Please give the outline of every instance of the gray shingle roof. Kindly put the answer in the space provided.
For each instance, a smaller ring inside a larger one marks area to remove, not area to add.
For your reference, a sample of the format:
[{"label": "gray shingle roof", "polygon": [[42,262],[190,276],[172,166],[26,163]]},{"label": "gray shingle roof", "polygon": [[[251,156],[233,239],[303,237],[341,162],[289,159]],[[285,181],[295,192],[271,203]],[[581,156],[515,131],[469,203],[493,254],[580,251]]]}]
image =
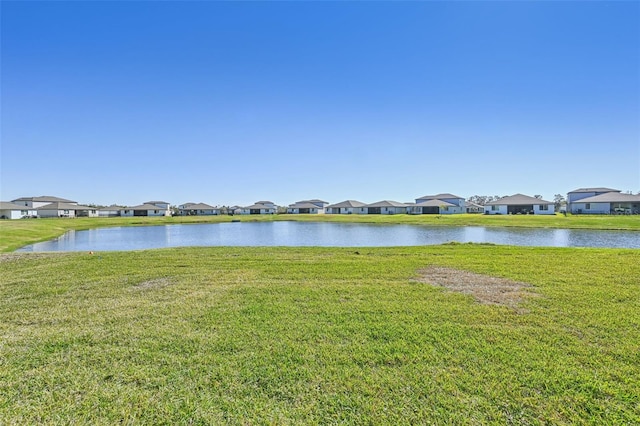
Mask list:
[{"label": "gray shingle roof", "polygon": [[374,207],[372,208],[381,207],[400,207],[400,208],[404,207],[408,207],[407,204],[389,200],[383,200],[381,201],[366,205],[365,207]]},{"label": "gray shingle roof", "polygon": [[640,202],[640,195],[627,194],[616,192],[608,192],[606,193],[581,199],[574,202],[573,204],[580,203],[617,203],[636,202]]},{"label": "gray shingle roof", "polygon": [[574,193],[585,193],[598,192],[602,193],[611,192],[620,192],[620,190],[602,187],[598,187],[594,188],[580,188],[569,192],[569,194]]},{"label": "gray shingle roof", "polygon": [[205,203],[188,203],[190,204],[185,204],[183,209],[181,210],[215,210],[219,208],[215,207],[214,207]]},{"label": "gray shingle roof", "polygon": [[297,203],[290,205],[289,208],[299,208],[297,209],[304,208],[314,208],[316,209],[321,208],[317,205],[309,202],[297,202]]},{"label": "gray shingle roof", "polygon": [[546,205],[544,204],[550,205],[555,203],[522,194],[513,194],[515,195],[505,197],[491,202],[486,203],[486,205]]},{"label": "gray shingle roof", "polygon": [[49,202],[51,203],[55,202],[72,203],[76,203],[76,201],[68,200],[63,198],[52,196],[39,196],[35,197],[22,197],[11,201],[13,202],[20,201],[45,202]]},{"label": "gray shingle roof", "polygon": [[427,195],[416,199],[463,199],[465,198],[449,193],[440,193],[442,194],[432,195]]},{"label": "gray shingle roof", "polygon": [[250,206],[244,207],[242,208],[246,209],[274,209],[276,208],[272,207],[259,203],[256,203]]},{"label": "gray shingle roof", "polygon": [[0,210],[31,210],[32,208],[27,207],[9,202],[3,202],[0,202]]},{"label": "gray shingle roof", "polygon": [[415,206],[420,207],[438,207],[442,206],[449,207],[455,207],[455,205],[451,203],[444,201],[440,199],[431,199],[426,201],[425,201],[415,204]]},{"label": "gray shingle roof", "polygon": [[55,202],[37,208],[36,210],[96,210],[96,208],[87,206],[67,203],[61,202]]},{"label": "gray shingle roof", "polygon": [[353,200],[347,200],[345,201],[327,206],[327,208],[357,208],[366,206],[366,204],[359,201]]},{"label": "gray shingle roof", "polygon": [[164,210],[159,207],[155,205],[146,203],[144,203],[144,204],[136,206],[128,207],[123,208],[123,210]]},{"label": "gray shingle roof", "polygon": [[169,202],[163,201],[145,201],[144,204],[170,204]]}]

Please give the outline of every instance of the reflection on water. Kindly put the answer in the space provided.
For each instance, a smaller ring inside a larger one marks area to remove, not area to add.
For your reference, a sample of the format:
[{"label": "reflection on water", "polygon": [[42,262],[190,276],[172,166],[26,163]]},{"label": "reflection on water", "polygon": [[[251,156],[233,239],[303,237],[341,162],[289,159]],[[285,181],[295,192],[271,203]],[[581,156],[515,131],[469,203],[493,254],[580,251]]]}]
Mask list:
[{"label": "reflection on water", "polygon": [[385,225],[291,222],[241,223],[198,224],[102,228],[83,231],[71,231],[54,240],[24,247],[18,251],[98,251],[131,250],[186,246],[318,246],[339,247],[435,245],[453,241],[525,246],[587,247],[640,248],[640,232],[624,231],[468,227],[434,227],[415,225]]}]

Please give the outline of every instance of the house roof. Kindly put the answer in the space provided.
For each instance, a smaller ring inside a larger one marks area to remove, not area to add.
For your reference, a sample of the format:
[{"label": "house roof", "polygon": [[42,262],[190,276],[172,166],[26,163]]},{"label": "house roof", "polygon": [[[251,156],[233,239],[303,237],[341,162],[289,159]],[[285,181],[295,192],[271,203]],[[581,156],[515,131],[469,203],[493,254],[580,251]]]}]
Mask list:
[{"label": "house roof", "polygon": [[465,207],[470,207],[483,208],[483,206],[476,203],[471,202],[467,201],[465,201]]},{"label": "house roof", "polygon": [[497,200],[486,203],[485,205],[531,205],[535,204],[538,205],[542,205],[546,204],[549,205],[555,203],[551,202],[521,194],[514,194],[514,195],[501,198]]},{"label": "house roof", "polygon": [[122,208],[122,207],[115,205],[112,205],[98,209],[101,211],[112,211],[121,210]]},{"label": "house roof", "polygon": [[256,204],[275,204],[271,201],[258,201],[256,202],[254,203]]},{"label": "house roof", "polygon": [[408,207],[407,204],[389,200],[383,200],[381,201],[366,205],[365,207],[374,207],[372,208],[381,207]]},{"label": "house roof", "polygon": [[317,205],[309,202],[296,202],[295,204],[289,205],[289,208],[321,208]]},{"label": "house roof", "polygon": [[442,206],[447,207],[455,206],[454,204],[444,201],[440,199],[431,199],[418,203],[416,203],[415,206],[420,207],[438,207]]},{"label": "house roof", "polygon": [[95,208],[87,206],[62,202],[55,202],[37,208],[36,210],[95,210]]},{"label": "house roof", "polygon": [[55,202],[72,203],[76,203],[76,201],[69,200],[58,197],[52,196],[39,196],[35,197],[22,197],[11,201],[13,202],[20,201],[45,202],[49,202],[51,203]]},{"label": "house roof", "polygon": [[440,193],[442,194],[432,195],[427,195],[416,199],[419,199],[417,200],[423,199],[427,200],[428,199],[463,199],[465,198],[449,193]]},{"label": "house roof", "polygon": [[22,210],[33,209],[27,207],[16,204],[10,202],[6,202],[2,201],[1,203],[0,201],[0,210]]},{"label": "house roof", "polygon": [[145,201],[144,204],[170,204],[169,202],[163,201]]},{"label": "house roof", "polygon": [[124,207],[123,210],[158,210],[162,209],[155,205],[147,203],[144,203],[144,204],[136,206],[128,207]]},{"label": "house roof", "polygon": [[183,209],[180,210],[214,210],[218,207],[214,207],[205,203],[187,203],[189,204],[185,204]]},{"label": "house roof", "polygon": [[628,202],[640,202],[640,195],[636,195],[620,193],[616,192],[610,192],[578,200],[574,203],[605,203]]},{"label": "house roof", "polygon": [[274,209],[274,208],[261,203],[256,203],[250,206],[244,207],[242,208],[246,209]]},{"label": "house roof", "polygon": [[317,199],[312,199],[308,200],[303,200],[299,202],[303,202],[318,203],[328,204],[328,202],[323,200]]},{"label": "house roof", "polygon": [[366,204],[359,201],[353,200],[347,200],[345,201],[327,206],[327,208],[355,208],[362,207],[366,206]]},{"label": "house roof", "polygon": [[602,187],[598,187],[594,188],[580,188],[569,192],[569,194],[574,193],[589,193],[594,192],[598,193],[617,192],[621,192],[620,190]]}]

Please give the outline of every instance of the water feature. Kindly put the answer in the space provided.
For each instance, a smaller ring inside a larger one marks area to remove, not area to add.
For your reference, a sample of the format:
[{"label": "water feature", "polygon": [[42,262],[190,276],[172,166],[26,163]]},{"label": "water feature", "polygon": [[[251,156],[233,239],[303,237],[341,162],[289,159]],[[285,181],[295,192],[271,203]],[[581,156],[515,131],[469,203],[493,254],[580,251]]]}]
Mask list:
[{"label": "water feature", "polygon": [[393,246],[409,246],[432,245],[455,241],[523,246],[583,247],[640,248],[640,232],[624,231],[530,228],[503,228],[468,226],[452,227],[439,227],[416,225],[383,225],[317,222],[253,222],[202,224],[179,224],[175,225],[101,228],[81,231],[71,231],[56,239],[23,247],[17,251],[100,251],[133,250],[188,246],[316,246],[339,247]]}]

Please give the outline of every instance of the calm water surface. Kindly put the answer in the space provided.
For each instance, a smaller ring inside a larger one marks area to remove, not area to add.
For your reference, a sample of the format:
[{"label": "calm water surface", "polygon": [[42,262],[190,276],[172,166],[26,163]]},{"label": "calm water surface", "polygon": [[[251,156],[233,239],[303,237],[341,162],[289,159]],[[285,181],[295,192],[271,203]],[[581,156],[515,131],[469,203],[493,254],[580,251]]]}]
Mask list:
[{"label": "calm water surface", "polygon": [[622,231],[471,227],[434,227],[415,225],[388,225],[288,222],[264,222],[252,223],[235,223],[199,224],[103,228],[80,231],[71,231],[56,239],[23,247],[20,251],[100,251],[133,250],[189,246],[314,246],[337,247],[394,246],[415,246],[440,244],[453,241],[524,246],[637,248],[640,248],[640,232]]}]

